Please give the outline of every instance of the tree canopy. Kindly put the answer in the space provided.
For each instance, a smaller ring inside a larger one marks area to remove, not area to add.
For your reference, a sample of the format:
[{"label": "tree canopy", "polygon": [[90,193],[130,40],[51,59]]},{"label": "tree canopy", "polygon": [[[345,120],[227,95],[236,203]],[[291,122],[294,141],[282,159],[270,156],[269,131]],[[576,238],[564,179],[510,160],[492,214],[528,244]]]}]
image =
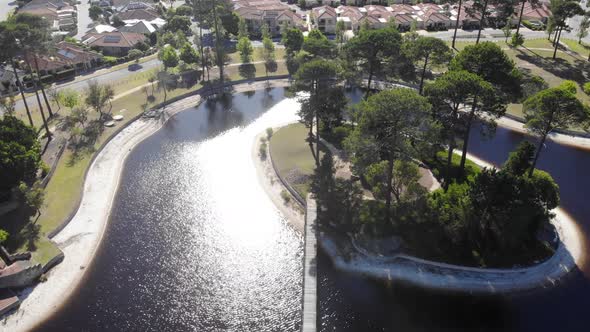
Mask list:
[{"label": "tree canopy", "polygon": [[566,81],[559,86],[543,90],[532,96],[525,101],[523,105],[523,110],[525,117],[525,128],[532,133],[540,138],[540,142],[529,173],[531,175],[536,165],[540,152],[547,137],[550,133],[557,129],[566,129],[575,124],[582,124],[586,122],[590,116],[588,106],[584,105],[576,96],[576,86],[574,82]]},{"label": "tree canopy", "polygon": [[188,64],[196,64],[199,62],[200,58],[197,52],[192,46],[190,43],[185,43],[182,47],[180,51],[180,54],[179,59]]},{"label": "tree canopy", "polygon": [[326,58],[330,57],[333,53],[334,49],[334,44],[320,31],[315,29],[310,31],[307,37],[305,37],[301,48],[310,54],[315,57],[321,57]]},{"label": "tree canopy", "polygon": [[446,63],[451,59],[452,55],[451,50],[445,42],[438,38],[420,36],[414,40],[404,42],[403,47],[404,51],[411,60],[415,63],[422,63],[422,70],[419,88],[419,92],[422,93],[426,71],[431,65],[441,65]]},{"label": "tree canopy", "polygon": [[158,57],[162,62],[164,65],[165,70],[176,67],[178,65],[179,59],[175,49],[171,46],[170,45],[165,47],[159,52]]},{"label": "tree canopy", "polygon": [[41,149],[37,137],[36,131],[31,127],[26,125],[20,120],[12,116],[5,115],[0,121],[0,193],[5,193],[15,187],[22,181],[28,183],[32,183],[35,178],[37,170],[41,162]]},{"label": "tree canopy", "polygon": [[303,44],[304,38],[303,34],[300,29],[294,28],[289,28],[283,33],[282,40],[287,52],[291,54],[300,51]]},{"label": "tree canopy", "polygon": [[384,68],[384,64],[392,58],[399,54],[399,50],[401,45],[401,36],[399,32],[393,28],[384,28],[375,30],[362,30],[353,38],[348,41],[344,48],[345,53],[351,58],[358,63],[362,72],[367,73],[368,77],[367,90],[371,90],[371,83],[373,76],[381,73]]},{"label": "tree canopy", "polygon": [[449,70],[465,70],[475,74],[493,85],[501,91],[508,95],[514,95],[519,89],[520,74],[516,69],[514,63],[508,56],[496,43],[490,42],[484,42],[474,45],[468,45],[453,58],[449,66]]},{"label": "tree canopy", "polygon": [[[355,172],[361,176],[374,166],[370,166],[383,161],[387,162],[379,169],[383,169],[385,181],[384,187],[382,191],[385,198],[385,207],[386,221],[390,221],[392,197],[397,186],[394,175],[395,160],[411,161],[411,141],[420,140],[428,126],[428,115],[431,107],[426,98],[421,96],[415,90],[403,88],[396,88],[391,90],[386,90],[371,96],[365,101],[360,103],[357,118],[357,124],[353,132],[345,141],[345,145],[352,159]],[[412,175],[406,172],[406,176]]]},{"label": "tree canopy", "polygon": [[167,32],[168,31],[175,33],[178,31],[182,31],[184,34],[188,35],[192,34],[192,32],[190,28],[191,26],[191,22],[189,17],[183,16],[175,16],[171,18],[170,18],[164,28]]}]

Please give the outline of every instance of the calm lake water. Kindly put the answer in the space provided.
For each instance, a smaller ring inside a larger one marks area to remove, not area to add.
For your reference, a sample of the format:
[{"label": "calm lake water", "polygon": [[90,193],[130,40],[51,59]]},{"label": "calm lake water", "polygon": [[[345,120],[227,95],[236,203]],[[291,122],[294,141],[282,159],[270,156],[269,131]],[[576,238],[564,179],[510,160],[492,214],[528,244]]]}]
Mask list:
[{"label": "calm lake water", "polygon": [[[290,229],[254,177],[250,146],[254,136],[268,127],[295,120],[296,102],[286,99],[282,89],[238,95],[228,99],[205,104],[177,115],[161,130],[137,146],[129,156],[104,241],[85,282],[71,301],[39,330],[49,331],[297,331],[300,325],[302,256],[302,238]],[[532,294],[509,297],[490,297],[454,296],[395,285],[386,285],[335,271],[326,257],[319,254],[320,331],[431,331],[435,330],[568,331],[588,331],[584,318],[590,311],[590,283],[581,272],[575,272],[560,286]],[[584,174],[590,167],[590,152],[548,143],[539,162],[540,168],[549,171],[560,185],[563,207],[578,220],[585,231],[590,232],[590,206],[586,200],[590,177]],[[499,128],[494,140],[483,141],[474,130],[470,152],[487,161],[500,164],[523,137]],[[353,101],[360,99],[360,92],[348,94]]]}]

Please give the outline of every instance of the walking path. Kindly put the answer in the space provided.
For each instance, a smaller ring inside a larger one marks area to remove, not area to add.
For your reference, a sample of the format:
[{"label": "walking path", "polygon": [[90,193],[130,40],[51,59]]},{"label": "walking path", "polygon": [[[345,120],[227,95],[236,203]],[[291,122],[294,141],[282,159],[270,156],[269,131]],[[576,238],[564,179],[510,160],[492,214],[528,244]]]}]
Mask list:
[{"label": "walking path", "polygon": [[315,332],[317,329],[317,308],[318,304],[317,295],[317,257],[316,216],[316,205],[315,200],[311,199],[308,194],[307,203],[307,207],[305,227],[304,246],[303,296],[302,328],[302,332]]}]

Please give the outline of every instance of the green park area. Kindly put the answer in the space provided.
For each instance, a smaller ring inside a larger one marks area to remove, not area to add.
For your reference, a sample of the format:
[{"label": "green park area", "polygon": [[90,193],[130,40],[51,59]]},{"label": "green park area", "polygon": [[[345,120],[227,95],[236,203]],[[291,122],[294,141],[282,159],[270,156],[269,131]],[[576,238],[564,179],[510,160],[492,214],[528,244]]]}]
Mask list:
[{"label": "green park area", "polygon": [[[45,190],[44,201],[39,218],[33,223],[11,222],[10,237],[6,244],[11,251],[23,251],[27,250],[33,252],[32,260],[44,265],[60,252],[53,242],[49,241],[46,236],[63,223],[79,201],[85,173],[96,151],[116,132],[118,128],[124,126],[132,119],[146,110],[165,101],[165,95],[167,100],[191,93],[204,86],[199,83],[188,85],[181,84],[167,87],[165,94],[163,85],[155,81],[150,83],[149,77],[156,74],[155,70],[129,76],[120,82],[113,82],[112,87],[115,93],[108,108],[112,110],[112,115],[123,115],[124,120],[115,122],[115,127],[103,127],[98,135],[88,144],[75,148],[69,148],[65,149]],[[49,121],[49,127],[59,131],[66,119],[71,115],[72,109],[62,105],[56,116]],[[227,65],[225,72],[225,77],[231,81],[244,79],[238,65]],[[258,63],[253,66],[252,77],[265,77],[264,64]],[[91,123],[99,119],[98,113],[92,111],[87,113],[86,123]],[[271,75],[282,75],[287,73],[284,63],[279,63],[277,70]],[[41,116],[37,108],[32,109],[33,120],[37,123],[41,123]],[[16,116],[24,121],[27,119],[24,111],[18,111]],[[17,220],[21,217],[13,213],[6,218]],[[216,68],[211,74],[212,79],[219,76]],[[78,97],[79,103],[83,103],[83,95]],[[57,111],[57,105],[52,103],[53,108]],[[196,71],[193,75],[199,75]],[[66,133],[69,137],[72,133]],[[29,241],[24,239],[34,239]]]},{"label": "green park area", "polygon": [[[521,47],[513,47],[504,41],[495,41],[514,62],[516,66],[524,75],[537,76],[543,79],[549,87],[554,87],[559,85],[565,80],[572,80],[578,84],[577,92],[576,94],[579,99],[590,104],[590,96],[583,91],[583,86],[587,81],[584,74],[588,69],[588,58],[590,51],[590,46],[576,42],[578,41],[567,39],[562,39],[556,55],[556,59],[553,59],[554,47],[552,43],[546,38],[538,39],[527,39]],[[510,103],[507,108],[507,113],[521,119],[525,118],[524,116],[521,103]],[[476,41],[456,41],[455,48],[458,52],[469,45],[474,45]],[[573,130],[584,132],[583,129],[577,126],[571,126]],[[451,47],[451,41],[446,42]]]},{"label": "green park area", "polygon": [[302,197],[306,197],[310,189],[310,185],[311,177],[315,168],[315,162],[311,152],[309,144],[305,141],[308,135],[308,130],[302,123],[295,123],[281,128],[274,133],[270,140],[270,152],[273,163],[279,175],[290,184]]}]

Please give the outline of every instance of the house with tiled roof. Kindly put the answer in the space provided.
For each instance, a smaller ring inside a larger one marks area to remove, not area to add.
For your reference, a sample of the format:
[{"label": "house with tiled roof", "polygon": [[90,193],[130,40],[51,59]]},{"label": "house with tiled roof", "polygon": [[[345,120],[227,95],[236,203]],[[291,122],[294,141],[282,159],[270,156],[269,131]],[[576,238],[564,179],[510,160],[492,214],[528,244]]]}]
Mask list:
[{"label": "house with tiled roof", "polygon": [[312,27],[319,30],[324,33],[331,34],[335,33],[336,29],[337,18],[338,16],[335,9],[329,6],[323,6],[319,7],[316,7],[311,10],[310,18]]},{"label": "house with tiled roof", "polygon": [[133,1],[125,4],[116,8],[117,11],[122,12],[136,10],[142,9],[145,10],[156,11],[156,10],[152,4],[149,4],[145,2]]},{"label": "house with tiled roof", "polygon": [[117,32],[104,33],[100,34],[96,33],[89,33],[82,38],[82,43],[94,49],[100,50],[104,55],[115,56],[125,56],[137,43],[146,41],[146,36],[138,33],[115,31]]},{"label": "house with tiled roof", "polygon": [[450,28],[454,26],[455,19],[454,21],[448,16],[434,9],[429,9],[428,11],[424,12],[421,16],[424,28],[428,30],[445,30]]},{"label": "house with tiled roof", "polygon": [[301,30],[306,30],[307,28],[305,22],[302,17],[290,10],[284,10],[276,19],[279,27],[285,26],[289,28],[297,28]]},{"label": "house with tiled roof", "polygon": [[50,29],[57,31],[68,31],[76,29],[77,25],[77,9],[68,3],[58,0],[54,1],[44,0],[33,0],[18,9],[18,13],[25,13],[42,17],[49,22]]},{"label": "house with tiled roof", "polygon": [[157,27],[153,25],[149,22],[144,20],[137,20],[137,21],[133,23],[129,23],[124,26],[120,27],[118,30],[122,32],[130,32],[144,34],[150,34],[157,31],[158,29]]},{"label": "house with tiled roof", "polygon": [[260,34],[260,30],[263,25],[267,24],[272,35],[276,36],[280,34],[281,25],[285,25],[305,29],[305,23],[302,18],[292,11],[290,7],[278,0],[238,0],[234,2],[234,12],[239,16],[244,19],[249,33],[254,34]]},{"label": "house with tiled roof", "polygon": [[361,10],[362,7],[350,6],[345,6],[343,5],[336,8],[337,18],[337,22],[341,21],[344,22],[345,28],[347,30],[358,31],[360,27],[361,21],[365,15],[365,11],[364,8]]},{"label": "house with tiled roof", "polygon": [[402,12],[398,13],[394,13],[392,17],[392,18],[395,23],[398,30],[402,32],[405,32],[410,30],[414,21],[416,21],[414,17],[410,14],[405,12]]},{"label": "house with tiled roof", "polygon": [[104,24],[97,24],[85,33],[99,33],[112,32],[117,31],[117,28],[114,27],[110,25]]},{"label": "house with tiled roof", "polygon": [[[551,11],[546,3],[541,3],[533,5],[529,2],[526,2],[524,8],[522,16],[523,20],[534,21],[538,21],[542,22],[546,24],[548,20],[552,15]],[[520,8],[515,8],[515,13],[519,13]],[[519,7],[522,5],[518,4],[519,5],[515,7]]]},{"label": "house with tiled roof", "polygon": [[31,63],[36,63],[42,76],[53,74],[66,70],[73,69],[75,73],[83,72],[95,67],[102,62],[102,55],[93,51],[87,50],[80,46],[73,43],[63,41],[55,45],[55,48],[50,54],[38,55],[35,60],[32,55],[28,60]]},{"label": "house with tiled roof", "polygon": [[160,18],[160,16],[157,11],[149,9],[136,9],[130,10],[120,12],[116,14],[122,21],[131,20],[140,20],[151,21]]}]

